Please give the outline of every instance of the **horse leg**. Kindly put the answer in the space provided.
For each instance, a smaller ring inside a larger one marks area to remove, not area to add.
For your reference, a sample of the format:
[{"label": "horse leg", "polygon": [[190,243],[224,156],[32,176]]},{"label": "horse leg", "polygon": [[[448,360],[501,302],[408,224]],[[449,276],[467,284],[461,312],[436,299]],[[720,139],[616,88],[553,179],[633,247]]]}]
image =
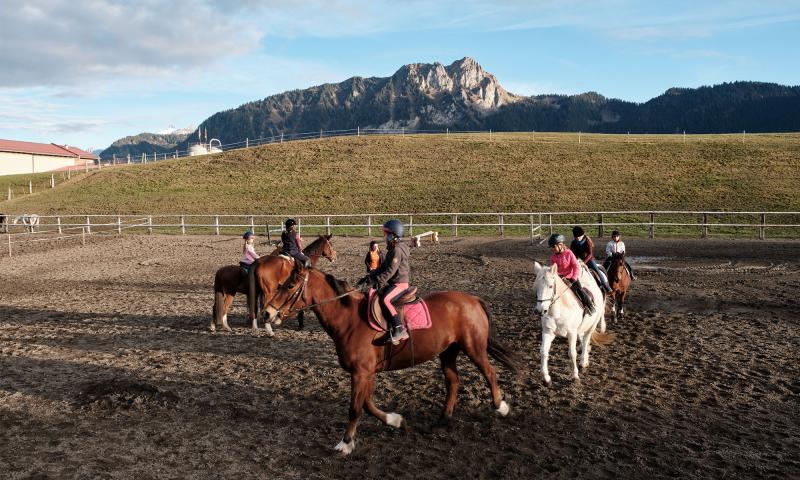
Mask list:
[{"label": "horse leg", "polygon": [[483,342],[484,347],[480,348],[475,345],[475,340],[466,342],[463,348],[465,352],[470,359],[478,368],[484,376],[491,390],[492,400],[493,405],[497,413],[502,416],[506,416],[509,412],[510,408],[502,397],[502,393],[497,383],[496,374],[494,369],[490,364],[486,347],[486,341]]},{"label": "horse leg", "polygon": [[446,391],[446,400],[444,408],[439,421],[440,424],[448,424],[452,417],[457,401],[457,394],[460,381],[457,369],[457,357],[461,348],[457,345],[452,345],[439,355],[442,370],[445,377]]},{"label": "horse leg", "polygon": [[627,294],[627,292],[623,292],[620,296],[619,301],[619,307],[620,317],[621,319],[624,315],[624,301]]},{"label": "horse leg", "polygon": [[591,348],[591,340],[592,328],[582,335],[578,336],[581,343],[581,350],[580,367],[584,369],[589,367],[589,355]]},{"label": "horse leg", "polygon": [[303,330],[304,326],[304,311],[301,310],[298,314],[297,318],[298,322],[298,325],[297,330]]},{"label": "horse leg", "polygon": [[571,330],[567,332],[567,337],[569,348],[569,354],[573,369],[572,379],[579,382],[579,372],[577,366],[577,351],[576,347],[577,339],[577,330]]},{"label": "horse leg", "polygon": [[234,299],[234,294],[227,294],[226,292],[224,299],[222,314],[221,320],[222,324],[222,329],[227,332],[232,331],[228,324],[227,319],[232,303]]},{"label": "horse leg", "polygon": [[555,337],[555,333],[543,330],[542,332],[541,353],[541,370],[543,378],[543,384],[547,387],[552,387],[552,382],[548,370],[549,351],[552,343]]},{"label": "horse leg", "polygon": [[349,411],[349,421],[343,439],[333,448],[345,455],[350,454],[354,448],[354,438],[358,422],[364,405],[369,395],[370,385],[374,384],[374,373],[367,374],[362,372],[354,372],[351,376],[351,401]]},{"label": "horse leg", "polygon": [[400,428],[404,420],[401,414],[393,413],[387,413],[382,411],[375,405],[372,397],[373,395],[375,381],[373,377],[369,384],[368,391],[366,396],[365,405],[368,413],[374,416],[387,425],[397,428]]}]

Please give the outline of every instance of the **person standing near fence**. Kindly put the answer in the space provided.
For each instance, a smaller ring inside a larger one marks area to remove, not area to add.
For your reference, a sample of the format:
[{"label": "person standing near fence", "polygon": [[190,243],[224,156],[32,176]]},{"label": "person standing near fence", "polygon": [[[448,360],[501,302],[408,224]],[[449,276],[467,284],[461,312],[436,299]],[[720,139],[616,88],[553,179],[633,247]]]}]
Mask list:
[{"label": "person standing near fence", "polygon": [[367,253],[364,261],[366,266],[366,270],[367,274],[368,274],[378,269],[384,260],[384,254],[380,250],[377,241],[372,240],[370,243],[369,251]]}]

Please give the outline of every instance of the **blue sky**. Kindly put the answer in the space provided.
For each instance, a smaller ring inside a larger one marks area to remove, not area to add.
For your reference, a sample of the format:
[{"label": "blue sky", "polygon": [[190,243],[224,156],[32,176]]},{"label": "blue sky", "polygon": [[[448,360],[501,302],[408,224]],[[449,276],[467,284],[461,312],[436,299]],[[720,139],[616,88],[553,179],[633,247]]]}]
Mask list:
[{"label": "blue sky", "polygon": [[198,124],[213,113],[280,92],[358,76],[389,76],[404,64],[419,62],[450,63],[467,55],[475,59],[509,91],[525,95],[595,91],[606,96],[644,102],[671,87],[695,87],[742,79],[800,85],[800,1],[692,1],[650,2],[618,0],[574,1],[431,1],[265,0],[88,1],[68,0],[3,0],[4,26],[0,33],[0,138],[103,148],[122,136]]}]

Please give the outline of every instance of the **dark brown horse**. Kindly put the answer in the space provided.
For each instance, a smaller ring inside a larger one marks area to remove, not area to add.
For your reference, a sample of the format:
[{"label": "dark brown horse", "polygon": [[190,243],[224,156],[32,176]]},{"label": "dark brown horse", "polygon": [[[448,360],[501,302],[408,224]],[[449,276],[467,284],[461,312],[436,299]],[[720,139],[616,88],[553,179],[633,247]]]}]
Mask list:
[{"label": "dark brown horse", "polygon": [[630,275],[625,265],[624,253],[614,253],[611,258],[608,270],[608,278],[612,291],[610,295],[612,307],[613,319],[616,321],[618,317],[621,318],[624,313],[624,302],[627,296],[630,285],[631,279]]},{"label": "dark brown horse", "polygon": [[295,310],[302,308],[311,308],[325,330],[334,342],[340,366],[351,374],[351,394],[348,425],[342,439],[334,448],[346,455],[353,451],[357,424],[363,408],[384,423],[393,427],[400,427],[404,419],[400,414],[383,412],[374,404],[372,398],[377,372],[404,369],[439,357],[444,375],[447,394],[441,420],[446,423],[450,420],[457,402],[459,378],[456,366],[458,354],[463,351],[483,374],[490,388],[492,404],[500,416],[508,415],[509,408],[498,385],[495,371],[489,361],[489,355],[516,373],[519,367],[515,355],[495,339],[491,316],[486,304],[480,298],[458,291],[436,292],[425,297],[432,320],[431,328],[410,331],[410,338],[397,346],[374,345],[374,340],[381,335],[366,324],[367,301],[362,292],[351,290],[347,284],[317,270],[296,266],[292,268],[272,262],[260,265],[256,274],[264,294],[265,311],[276,324]]},{"label": "dark brown horse", "polygon": [[[226,331],[231,331],[227,321],[227,315],[236,293],[249,294],[249,277],[239,265],[229,265],[219,269],[215,274],[214,285],[214,304],[212,308],[212,321],[209,329],[214,332],[218,327]],[[337,256],[331,241],[332,235],[320,235],[317,239],[306,247],[303,251],[311,260],[312,265],[316,265],[322,256],[332,262],[336,260]],[[254,316],[251,320],[253,332],[259,330]],[[280,249],[272,252],[269,256],[276,256],[280,253]],[[299,326],[302,330],[302,317],[298,317]],[[271,327],[267,325],[268,335],[272,335]]]}]

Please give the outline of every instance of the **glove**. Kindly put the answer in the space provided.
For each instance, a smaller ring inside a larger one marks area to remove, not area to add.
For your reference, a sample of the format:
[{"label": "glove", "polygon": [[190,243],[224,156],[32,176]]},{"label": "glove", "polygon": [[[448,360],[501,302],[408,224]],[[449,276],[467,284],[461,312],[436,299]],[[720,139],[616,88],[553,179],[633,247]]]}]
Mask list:
[{"label": "glove", "polygon": [[357,288],[363,285],[366,286],[371,286],[374,282],[370,275],[367,275],[358,280],[356,284]]},{"label": "glove", "polygon": [[310,259],[306,259],[303,264],[306,269],[310,268],[312,266],[311,261]]}]

